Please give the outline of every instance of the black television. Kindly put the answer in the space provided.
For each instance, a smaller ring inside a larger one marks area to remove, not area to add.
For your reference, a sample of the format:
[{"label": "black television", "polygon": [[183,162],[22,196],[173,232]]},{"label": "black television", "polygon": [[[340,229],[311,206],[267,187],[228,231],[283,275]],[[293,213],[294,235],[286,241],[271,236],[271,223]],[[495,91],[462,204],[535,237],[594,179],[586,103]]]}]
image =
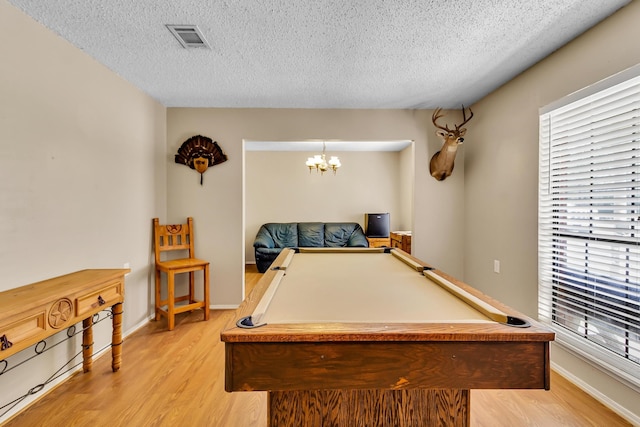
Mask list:
[{"label": "black television", "polygon": [[388,238],[390,234],[390,224],[389,213],[365,213],[365,233],[367,237]]}]

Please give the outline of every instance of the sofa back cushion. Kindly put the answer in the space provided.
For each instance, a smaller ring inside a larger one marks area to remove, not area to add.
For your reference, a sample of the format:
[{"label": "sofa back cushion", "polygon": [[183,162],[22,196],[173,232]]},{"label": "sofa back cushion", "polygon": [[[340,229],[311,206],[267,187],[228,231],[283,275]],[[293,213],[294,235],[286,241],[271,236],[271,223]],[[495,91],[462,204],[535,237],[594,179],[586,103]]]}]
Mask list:
[{"label": "sofa back cushion", "polygon": [[261,226],[254,241],[254,248],[262,253],[266,253],[265,248],[326,247],[367,247],[368,245],[364,232],[358,223],[326,223],[315,222],[311,223],[266,223]]},{"label": "sofa back cushion", "polygon": [[316,222],[311,223],[303,222],[298,224],[298,247],[324,247],[325,231],[325,224]]},{"label": "sofa back cushion", "polygon": [[361,227],[358,223],[325,223],[324,232],[325,247],[368,246],[364,233]]},{"label": "sofa back cushion", "polygon": [[268,223],[261,226],[254,243],[254,247],[278,248],[291,247],[298,247],[298,238],[297,223]]}]

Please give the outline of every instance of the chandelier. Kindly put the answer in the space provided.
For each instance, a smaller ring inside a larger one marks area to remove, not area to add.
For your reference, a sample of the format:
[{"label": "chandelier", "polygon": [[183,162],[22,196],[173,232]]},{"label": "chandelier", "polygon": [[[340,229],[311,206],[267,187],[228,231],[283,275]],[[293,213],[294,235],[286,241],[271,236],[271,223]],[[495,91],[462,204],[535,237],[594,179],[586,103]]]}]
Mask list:
[{"label": "chandelier", "polygon": [[310,173],[314,168],[322,174],[330,168],[333,172],[335,176],[337,170],[341,165],[340,159],[336,156],[331,156],[327,162],[325,153],[326,149],[326,144],[327,143],[323,142],[323,146],[322,155],[318,154],[308,158],[305,165],[309,168]]}]

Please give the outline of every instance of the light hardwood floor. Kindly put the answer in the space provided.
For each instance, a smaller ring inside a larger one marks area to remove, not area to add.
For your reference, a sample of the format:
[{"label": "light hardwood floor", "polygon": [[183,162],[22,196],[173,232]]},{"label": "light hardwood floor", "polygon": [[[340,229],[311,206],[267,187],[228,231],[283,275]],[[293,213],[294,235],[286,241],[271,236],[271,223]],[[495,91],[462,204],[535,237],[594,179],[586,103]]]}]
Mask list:
[{"label": "light hardwood floor", "polygon": [[[209,321],[203,323],[201,311],[177,315],[175,331],[166,331],[166,320],[152,322],[125,339],[121,371],[112,374],[109,354],[95,361],[92,372],[74,376],[4,425],[8,427],[109,426],[262,427],[266,426],[266,392],[225,393],[224,388],[224,347],[219,338],[220,330],[232,320],[233,310],[213,310]],[[550,391],[538,390],[473,390],[471,394],[471,425],[476,427],[559,426],[577,426],[610,427],[631,425],[557,374],[553,372]],[[247,266],[247,288],[252,288],[260,276],[253,266]]]}]

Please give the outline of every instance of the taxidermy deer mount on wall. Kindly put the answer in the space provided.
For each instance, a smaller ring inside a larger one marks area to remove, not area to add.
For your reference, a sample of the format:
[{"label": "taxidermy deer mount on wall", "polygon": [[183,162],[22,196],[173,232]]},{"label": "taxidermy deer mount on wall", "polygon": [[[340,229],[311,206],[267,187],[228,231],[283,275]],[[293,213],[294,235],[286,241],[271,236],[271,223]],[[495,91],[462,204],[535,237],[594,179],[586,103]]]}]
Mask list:
[{"label": "taxidermy deer mount on wall", "polygon": [[437,124],[437,120],[445,115],[440,113],[442,108],[436,109],[432,116],[432,122],[437,129],[436,134],[442,138],[444,143],[440,151],[434,154],[430,161],[430,172],[432,177],[439,181],[442,181],[451,175],[454,165],[455,157],[457,153],[458,145],[463,143],[466,129],[461,127],[474,117],[471,108],[469,108],[470,115],[467,119],[464,106],[462,106],[463,122],[455,126],[454,130],[449,129],[447,125],[443,126]]}]

